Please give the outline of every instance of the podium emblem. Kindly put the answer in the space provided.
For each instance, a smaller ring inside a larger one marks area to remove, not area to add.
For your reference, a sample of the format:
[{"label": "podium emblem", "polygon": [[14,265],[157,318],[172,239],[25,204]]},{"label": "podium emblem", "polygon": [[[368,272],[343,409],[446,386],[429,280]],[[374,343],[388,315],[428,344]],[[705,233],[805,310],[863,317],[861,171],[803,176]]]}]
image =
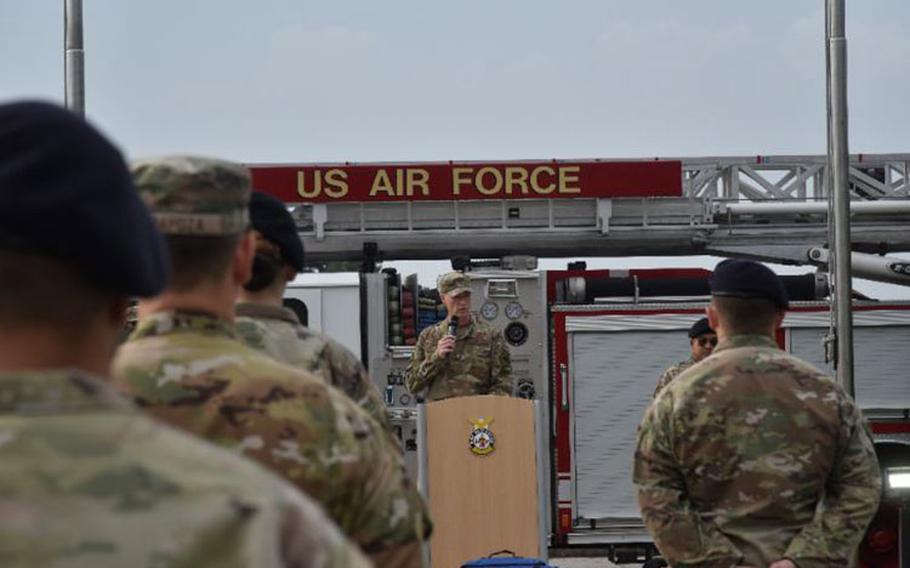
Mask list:
[{"label": "podium emblem", "polygon": [[480,417],[475,420],[468,419],[474,427],[469,437],[469,445],[471,452],[482,457],[488,455],[495,450],[495,437],[493,433],[489,428],[494,419],[488,419]]}]

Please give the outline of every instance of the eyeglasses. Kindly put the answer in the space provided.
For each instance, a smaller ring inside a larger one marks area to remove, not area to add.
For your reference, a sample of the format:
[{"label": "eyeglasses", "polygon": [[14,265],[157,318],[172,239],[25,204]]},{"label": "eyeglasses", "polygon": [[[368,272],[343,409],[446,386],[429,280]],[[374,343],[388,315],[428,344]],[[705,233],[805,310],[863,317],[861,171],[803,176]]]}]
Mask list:
[{"label": "eyeglasses", "polygon": [[712,348],[716,346],[719,340],[715,337],[700,337],[696,339],[696,341],[700,347],[707,347],[709,344]]}]

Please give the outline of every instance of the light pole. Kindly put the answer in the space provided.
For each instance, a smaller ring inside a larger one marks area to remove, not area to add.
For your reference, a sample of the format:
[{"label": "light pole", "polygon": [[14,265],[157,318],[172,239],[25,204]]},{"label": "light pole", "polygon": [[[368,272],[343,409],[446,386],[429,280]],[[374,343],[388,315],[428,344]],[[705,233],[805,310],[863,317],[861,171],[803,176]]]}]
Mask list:
[{"label": "light pole", "polygon": [[65,64],[65,103],[67,108],[80,115],[84,115],[85,109],[84,64],[84,54],[82,8],[82,0],[65,0],[65,36],[64,40],[65,46],[64,58]]},{"label": "light pole", "polygon": [[845,0],[826,0],[826,24],[828,173],[829,225],[834,227],[829,233],[833,239],[833,263],[828,268],[833,273],[834,290],[832,316],[836,337],[836,369],[838,381],[850,395],[854,396],[854,381],[851,252],[849,206],[850,196],[849,183],[848,119],[847,104],[847,44],[845,34]]}]

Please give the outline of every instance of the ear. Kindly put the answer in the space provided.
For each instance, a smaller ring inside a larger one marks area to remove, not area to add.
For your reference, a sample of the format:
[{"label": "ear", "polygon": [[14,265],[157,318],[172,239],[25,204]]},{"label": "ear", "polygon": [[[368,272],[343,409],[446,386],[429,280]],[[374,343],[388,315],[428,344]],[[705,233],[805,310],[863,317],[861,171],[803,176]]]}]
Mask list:
[{"label": "ear", "polygon": [[706,308],[705,312],[709,322],[709,326],[716,331],[719,326],[719,320],[718,313],[712,302]]},{"label": "ear", "polygon": [[288,283],[294,280],[297,274],[297,270],[291,266],[287,264],[283,264],[282,269],[282,274],[285,282]]},{"label": "ear", "polygon": [[251,279],[252,275],[252,267],[256,249],[256,238],[254,232],[248,230],[240,237],[234,253],[234,260],[232,270],[232,276],[234,283],[241,286]]},{"label": "ear", "polygon": [[107,322],[116,327],[122,327],[127,323],[128,312],[131,303],[128,297],[124,296],[117,296],[111,300],[108,306],[106,317]]},{"label": "ear", "polygon": [[778,311],[775,317],[774,324],[774,329],[775,331],[781,327],[786,315],[786,310],[778,310]]}]

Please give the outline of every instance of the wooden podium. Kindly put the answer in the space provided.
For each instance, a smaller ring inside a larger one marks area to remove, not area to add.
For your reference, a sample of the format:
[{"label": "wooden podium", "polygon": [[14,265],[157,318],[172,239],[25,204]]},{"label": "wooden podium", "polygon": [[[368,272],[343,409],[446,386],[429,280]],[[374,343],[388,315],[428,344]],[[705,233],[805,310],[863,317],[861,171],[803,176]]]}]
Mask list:
[{"label": "wooden podium", "polygon": [[484,557],[497,551],[508,550],[519,556],[546,558],[545,483],[542,456],[543,422],[539,417],[539,403],[524,399],[501,396],[475,396],[449,399],[418,406],[418,447],[420,463],[419,485],[428,502],[435,529],[430,542],[430,563],[433,568],[456,568],[466,561]]}]

